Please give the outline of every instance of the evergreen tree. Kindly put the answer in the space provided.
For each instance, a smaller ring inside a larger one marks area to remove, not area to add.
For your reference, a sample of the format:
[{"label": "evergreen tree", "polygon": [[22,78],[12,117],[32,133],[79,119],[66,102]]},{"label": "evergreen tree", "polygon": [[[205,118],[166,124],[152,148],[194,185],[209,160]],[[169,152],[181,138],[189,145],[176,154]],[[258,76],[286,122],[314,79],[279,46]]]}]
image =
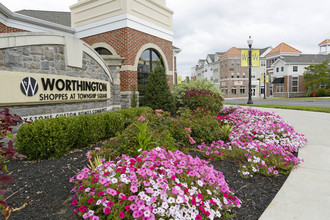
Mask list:
[{"label": "evergreen tree", "polygon": [[146,87],[146,91],[144,99],[145,101],[145,105],[150,107],[154,109],[162,109],[173,113],[174,111],[174,100],[169,87],[168,80],[166,75],[165,70],[160,63],[158,63],[155,69],[150,73]]}]

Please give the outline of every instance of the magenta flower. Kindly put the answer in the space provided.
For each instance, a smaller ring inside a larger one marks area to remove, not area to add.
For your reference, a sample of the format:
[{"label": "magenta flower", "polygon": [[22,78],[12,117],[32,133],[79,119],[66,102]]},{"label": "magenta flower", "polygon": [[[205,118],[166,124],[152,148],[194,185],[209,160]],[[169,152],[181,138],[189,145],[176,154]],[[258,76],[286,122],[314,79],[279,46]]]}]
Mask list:
[{"label": "magenta flower", "polygon": [[92,203],[93,201],[93,197],[90,197],[87,201],[87,203]]},{"label": "magenta flower", "polygon": [[199,193],[198,195],[197,193],[197,196],[199,199],[203,199],[203,195]]},{"label": "magenta flower", "polygon": [[125,215],[124,212],[119,212],[119,218],[124,219]]},{"label": "magenta flower", "polygon": [[71,202],[73,203],[71,204],[75,206],[77,203],[78,202],[77,199],[75,199]]},{"label": "magenta flower", "polygon": [[200,214],[196,215],[196,220],[201,220],[203,218],[199,215]]},{"label": "magenta flower", "polygon": [[131,211],[130,205],[126,205],[125,210],[127,211]]},{"label": "magenta flower", "polygon": [[113,201],[109,201],[107,204],[108,207],[112,207],[114,203]]},{"label": "magenta flower", "polygon": [[109,215],[111,211],[111,208],[109,207],[105,207],[104,209],[103,207],[103,211],[105,215]]}]

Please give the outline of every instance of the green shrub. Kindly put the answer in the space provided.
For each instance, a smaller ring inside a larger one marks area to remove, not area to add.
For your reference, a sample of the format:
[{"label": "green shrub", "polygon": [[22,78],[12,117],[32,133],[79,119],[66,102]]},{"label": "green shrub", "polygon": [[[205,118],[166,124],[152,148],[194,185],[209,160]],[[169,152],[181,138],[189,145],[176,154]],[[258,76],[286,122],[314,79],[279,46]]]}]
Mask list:
[{"label": "green shrub", "polygon": [[216,87],[213,82],[209,81],[205,80],[207,79],[201,79],[203,80],[199,80],[187,82],[183,82],[182,84],[174,85],[174,87],[172,93],[174,97],[177,109],[184,106],[184,97],[188,89],[195,89],[209,91],[215,94],[222,95],[221,90]]},{"label": "green shrub", "polygon": [[187,89],[183,100],[185,106],[192,110],[194,110],[197,108],[202,107],[206,110],[209,110],[217,115],[221,110],[223,106],[222,102],[223,100],[222,96],[218,94],[213,93],[213,92],[201,89]]},{"label": "green shrub", "polygon": [[[168,130],[162,129],[154,129],[149,123],[151,122],[140,122],[136,121],[138,122],[132,124],[114,138],[107,144],[106,143],[105,148],[116,149],[114,150],[120,153],[116,156],[123,154],[133,156],[140,154],[138,150],[149,150],[158,146],[162,146],[166,149],[170,149],[172,150],[176,149],[175,145],[175,141],[171,134]],[[113,155],[102,154],[105,158],[110,159]],[[112,150],[107,151],[111,153],[114,151]]]},{"label": "green shrub", "polygon": [[324,88],[320,88],[316,90],[316,96],[318,97],[322,97],[327,96],[327,90]]},{"label": "green shrub", "polygon": [[158,64],[154,71],[151,72],[148,78],[144,99],[145,105],[150,107],[153,109],[162,109],[169,112],[174,113],[175,107],[175,105],[174,100],[169,88],[168,81],[165,71],[165,70],[158,62]]},{"label": "green shrub", "polygon": [[226,133],[224,133],[223,125],[219,123],[217,119],[212,112],[201,107],[196,109],[192,111],[186,108],[182,108],[180,112],[181,112],[181,118],[184,118],[186,122],[190,122],[184,126],[191,128],[191,132],[190,136],[198,143],[204,142],[207,143],[212,143],[213,141],[224,140],[226,139]]},{"label": "green shrub", "polygon": [[25,155],[30,159],[36,160],[40,160],[58,157],[67,153],[70,149],[77,148],[81,148],[97,142],[101,140],[107,139],[115,136],[116,132],[121,132],[128,126],[130,122],[146,111],[151,111],[151,109],[146,107],[142,108],[134,108],[92,115],[84,115],[72,117],[62,117],[50,119],[41,119],[29,124],[22,125],[17,134],[17,141],[16,145],[19,152]]}]

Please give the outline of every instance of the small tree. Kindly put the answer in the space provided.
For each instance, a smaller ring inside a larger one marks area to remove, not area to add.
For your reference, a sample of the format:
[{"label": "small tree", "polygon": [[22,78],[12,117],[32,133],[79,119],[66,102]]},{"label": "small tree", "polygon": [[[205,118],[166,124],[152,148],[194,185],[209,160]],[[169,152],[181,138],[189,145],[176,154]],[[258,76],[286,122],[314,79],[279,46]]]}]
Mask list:
[{"label": "small tree", "polygon": [[150,73],[146,87],[146,91],[144,99],[145,99],[145,105],[150,107],[154,109],[162,109],[173,113],[174,111],[174,100],[170,90],[167,77],[165,73],[165,70],[160,63],[158,63],[155,69],[155,70]]},{"label": "small tree", "polygon": [[310,95],[317,91],[316,90],[320,88],[321,85],[325,86],[326,88],[330,88],[330,70],[328,67],[328,60],[326,60],[320,64],[310,65],[311,66],[305,68],[306,72],[304,73],[305,85],[304,85],[307,91],[307,95]]}]

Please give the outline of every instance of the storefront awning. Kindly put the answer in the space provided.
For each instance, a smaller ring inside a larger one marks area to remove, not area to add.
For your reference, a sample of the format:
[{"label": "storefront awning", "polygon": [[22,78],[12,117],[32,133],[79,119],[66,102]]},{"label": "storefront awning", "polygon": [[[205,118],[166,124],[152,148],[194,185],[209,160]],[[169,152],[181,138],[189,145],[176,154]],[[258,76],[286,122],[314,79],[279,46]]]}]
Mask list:
[{"label": "storefront awning", "polygon": [[281,78],[275,78],[272,83],[273,84],[280,84],[284,83],[284,77],[279,77]]}]

